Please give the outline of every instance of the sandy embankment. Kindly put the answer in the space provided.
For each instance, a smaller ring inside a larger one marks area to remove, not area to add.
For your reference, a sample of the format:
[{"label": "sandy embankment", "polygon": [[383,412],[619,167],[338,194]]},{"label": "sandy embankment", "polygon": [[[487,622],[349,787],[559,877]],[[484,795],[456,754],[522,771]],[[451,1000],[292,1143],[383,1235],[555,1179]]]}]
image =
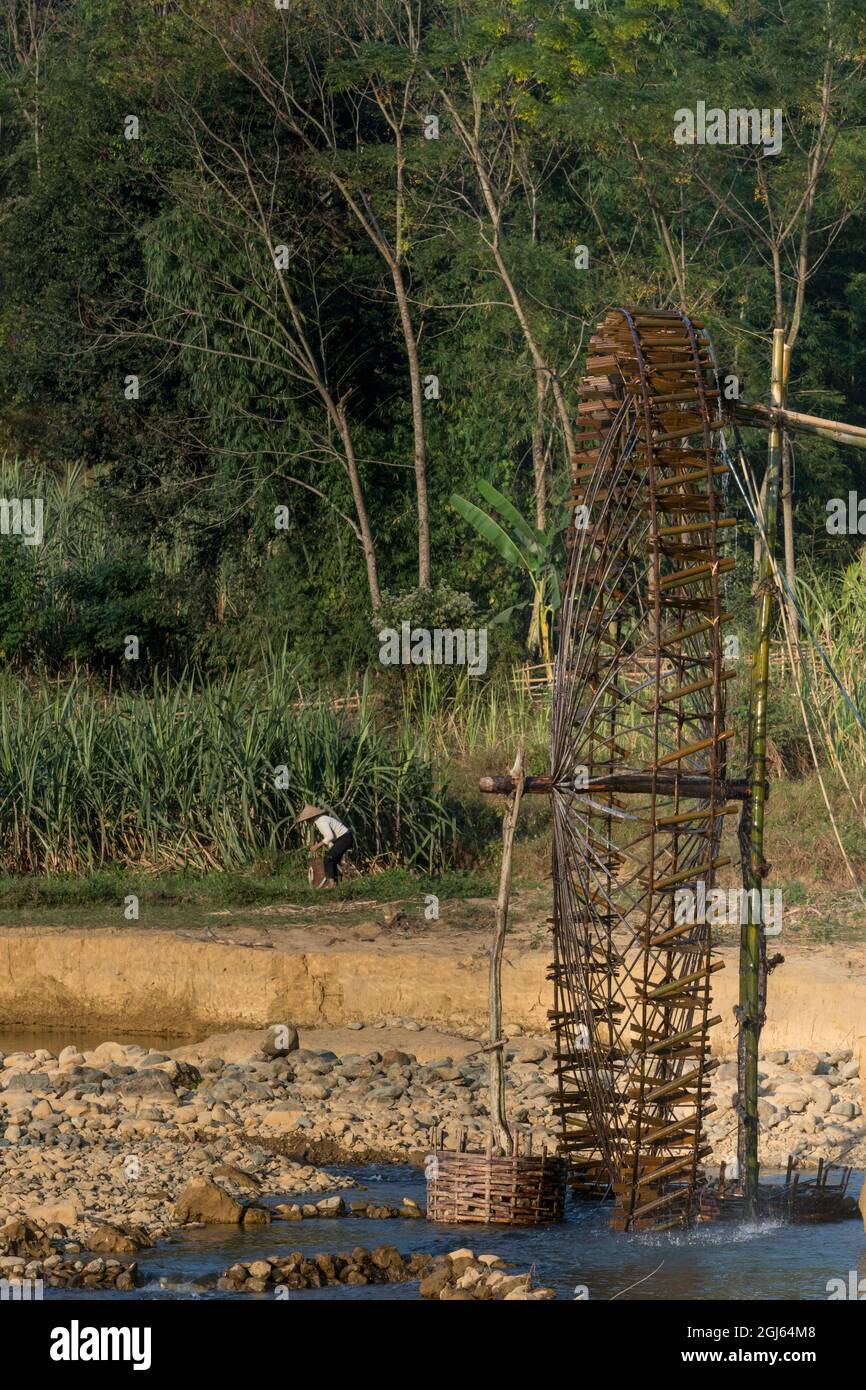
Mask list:
[{"label": "sandy embankment", "polygon": [[[105,1031],[199,1038],[215,1032],[288,1021],[304,1029],[341,1030],[353,1022],[372,1023],[408,1019],[448,1034],[478,1031],[486,1019],[487,963],[483,935],[456,931],[414,939],[351,940],[351,930],[328,944],[322,930],[269,929],[269,949],[256,949],[235,941],[194,940],[173,931],[111,928],[0,928],[0,1025],[51,1029],[77,1027]],[[785,964],[771,976],[771,1008],[762,1043],[765,1048],[857,1048],[866,1032],[866,951],[859,946],[788,947]],[[547,950],[516,941],[506,952],[503,983],[505,1026],[534,1036],[546,1032],[552,990],[547,979]],[[714,976],[714,1011],[723,1016],[714,1033],[714,1050],[721,1055],[733,1048],[737,980],[735,952],[722,950],[726,968]]]}]

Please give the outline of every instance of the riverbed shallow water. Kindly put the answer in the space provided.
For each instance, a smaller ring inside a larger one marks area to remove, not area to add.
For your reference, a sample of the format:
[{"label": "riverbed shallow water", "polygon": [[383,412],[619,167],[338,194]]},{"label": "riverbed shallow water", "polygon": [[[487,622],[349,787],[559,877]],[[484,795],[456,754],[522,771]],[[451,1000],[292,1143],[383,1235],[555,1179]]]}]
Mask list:
[{"label": "riverbed shallow water", "polygon": [[[827,1300],[829,1279],[866,1278],[866,1244],[861,1222],[854,1220],[818,1225],[785,1226],[768,1223],[698,1226],[693,1231],[629,1236],[609,1231],[607,1209],[570,1202],[565,1223],[541,1228],[434,1226],[420,1220],[351,1218],[317,1219],[294,1223],[277,1221],[264,1228],[209,1227],[179,1235],[173,1243],[161,1243],[138,1258],[147,1283],[133,1293],[47,1289],[46,1300],[273,1299],[273,1293],[235,1294],[196,1287],[197,1282],[233,1264],[298,1250],[337,1252],[389,1243],[403,1253],[423,1251],[439,1254],[467,1246],[477,1253],[496,1253],[520,1272],[533,1268],[534,1283],[555,1288],[558,1299],[623,1300]],[[404,1195],[425,1201],[424,1176],[415,1168],[371,1166],[334,1170],[354,1176],[374,1199],[399,1205]],[[416,1300],[417,1283],[290,1291],[289,1300]],[[862,1175],[856,1175],[849,1189],[856,1196]]]}]

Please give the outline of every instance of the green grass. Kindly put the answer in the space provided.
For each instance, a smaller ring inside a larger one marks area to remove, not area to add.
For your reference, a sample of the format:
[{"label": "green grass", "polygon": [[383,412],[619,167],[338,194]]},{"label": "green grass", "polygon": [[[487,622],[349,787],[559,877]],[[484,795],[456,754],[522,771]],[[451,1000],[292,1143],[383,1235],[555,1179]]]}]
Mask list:
[{"label": "green grass", "polygon": [[320,905],[328,901],[367,901],[386,902],[433,893],[445,901],[488,896],[495,890],[492,878],[483,872],[453,870],[438,876],[397,868],[347,878],[333,896],[311,888],[299,861],[288,861],[271,869],[258,866],[247,872],[168,873],[157,875],[143,875],[114,868],[88,874],[0,875],[0,910],[113,908],[120,913],[125,896],[138,896],[142,912],[190,906],[213,908],[255,906],[284,902],[299,906]]}]

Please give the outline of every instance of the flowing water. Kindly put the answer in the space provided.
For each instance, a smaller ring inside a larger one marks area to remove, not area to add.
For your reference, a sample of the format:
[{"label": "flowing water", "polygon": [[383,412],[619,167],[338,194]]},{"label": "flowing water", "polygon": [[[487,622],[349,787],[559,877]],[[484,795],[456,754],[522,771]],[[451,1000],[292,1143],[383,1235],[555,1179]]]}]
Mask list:
[{"label": "flowing water", "polygon": [[[271,1299],[273,1294],[232,1294],[197,1287],[199,1281],[237,1262],[296,1251],[333,1253],[390,1244],[404,1254],[420,1250],[438,1254],[468,1246],[476,1253],[497,1253],[518,1271],[534,1268],[535,1283],[555,1288],[559,1299],[772,1300],[826,1300],[828,1280],[866,1277],[866,1243],[861,1222],[855,1220],[810,1226],[754,1225],[704,1225],[687,1232],[628,1236],[608,1230],[606,1209],[572,1202],[564,1224],[533,1229],[469,1226],[433,1226],[421,1220],[348,1218],[318,1219],[252,1229],[212,1227],[185,1234],[142,1254],[138,1260],[147,1284],[133,1293],[45,1290],[46,1299]],[[338,1170],[355,1176],[373,1200],[399,1205],[404,1195],[425,1201],[423,1176],[415,1168],[358,1167]],[[416,1300],[417,1284],[378,1286],[354,1286],[290,1292],[290,1300]],[[862,1175],[857,1175],[848,1191],[856,1195]],[[341,1194],[350,1201],[356,1193],[348,1189]]]}]

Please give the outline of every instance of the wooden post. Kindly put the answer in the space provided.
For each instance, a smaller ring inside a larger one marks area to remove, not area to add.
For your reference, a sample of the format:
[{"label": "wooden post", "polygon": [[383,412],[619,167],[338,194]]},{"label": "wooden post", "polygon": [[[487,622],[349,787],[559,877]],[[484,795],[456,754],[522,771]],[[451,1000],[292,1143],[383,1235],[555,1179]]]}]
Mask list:
[{"label": "wooden post", "polygon": [[490,950],[489,967],[489,1053],[488,1072],[491,1133],[497,1153],[510,1156],[514,1151],[514,1142],[507,1122],[505,1100],[505,1041],[502,1035],[502,996],[501,985],[502,959],[507,928],[511,883],[513,842],[523,794],[523,749],[521,744],[512,771],[513,789],[508,797],[503,814],[502,833],[502,858],[493,937]]},{"label": "wooden post", "polygon": [[[751,788],[748,813],[748,858],[745,853],[746,835],[742,835],[744,887],[748,895],[747,919],[741,929],[740,962],[738,1076],[739,1122],[739,1150],[747,1220],[756,1218],[759,1175],[758,1150],[758,1053],[765,1001],[765,969],[766,947],[761,907],[761,893],[765,869],[763,852],[770,631],[773,611],[774,582],[772,560],[776,538],[782,454],[782,430],[776,416],[768,440],[768,482],[764,524],[764,536],[757,596],[755,643],[752,662],[749,725],[749,769]],[[774,330],[771,378],[771,396],[774,409],[781,410],[784,403],[784,333],[778,328]]]}]

